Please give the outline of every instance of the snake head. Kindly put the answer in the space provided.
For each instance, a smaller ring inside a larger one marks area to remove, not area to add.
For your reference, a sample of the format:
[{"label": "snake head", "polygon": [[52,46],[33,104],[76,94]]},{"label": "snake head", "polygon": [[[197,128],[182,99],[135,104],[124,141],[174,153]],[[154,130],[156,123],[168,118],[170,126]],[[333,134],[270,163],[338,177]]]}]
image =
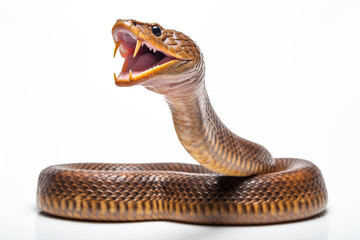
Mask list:
[{"label": "snake head", "polygon": [[184,83],[189,80],[194,79],[194,75],[202,74],[203,68],[199,67],[202,63],[202,54],[196,44],[186,35],[180,32],[173,30],[164,28],[160,25],[155,23],[145,23],[133,20],[117,20],[112,29],[112,34],[115,44],[114,58],[117,52],[125,59],[120,73],[118,76],[114,73],[115,82],[117,86],[131,86],[140,84],[154,91],[168,90]]}]

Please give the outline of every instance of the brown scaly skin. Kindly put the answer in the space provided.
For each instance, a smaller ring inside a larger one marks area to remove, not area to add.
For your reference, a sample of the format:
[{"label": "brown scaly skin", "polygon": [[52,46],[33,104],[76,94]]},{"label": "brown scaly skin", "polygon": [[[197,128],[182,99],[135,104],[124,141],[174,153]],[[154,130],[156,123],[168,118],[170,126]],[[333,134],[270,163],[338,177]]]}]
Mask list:
[{"label": "brown scaly skin", "polygon": [[[40,209],[48,214],[69,218],[104,221],[170,220],[206,224],[265,224],[299,220],[317,215],[324,210],[327,202],[327,191],[320,171],[313,163],[299,159],[273,159],[270,153],[262,146],[239,137],[226,128],[217,116],[209,101],[204,84],[204,62],[200,50],[190,38],[179,32],[162,28],[160,25],[143,23],[132,20],[118,20],[113,28],[113,36],[116,44],[119,31],[125,31],[139,40],[145,41],[153,47],[174,58],[173,60],[147,71],[135,77],[123,78],[116,77],[115,81],[118,86],[131,86],[140,84],[153,91],[164,95],[169,105],[178,137],[185,148],[201,165],[174,163],[134,164],[73,164],[50,166],[42,171],[39,178],[37,200]],[[155,36],[150,29],[156,25],[161,27],[161,36]]]}]

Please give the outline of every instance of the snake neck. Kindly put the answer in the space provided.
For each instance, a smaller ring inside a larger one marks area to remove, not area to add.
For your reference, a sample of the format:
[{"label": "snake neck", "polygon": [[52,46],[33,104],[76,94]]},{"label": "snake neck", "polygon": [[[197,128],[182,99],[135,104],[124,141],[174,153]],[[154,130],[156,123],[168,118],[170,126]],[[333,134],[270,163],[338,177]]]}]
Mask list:
[{"label": "snake neck", "polygon": [[275,167],[274,160],[268,150],[262,146],[237,136],[224,125],[215,112],[211,104],[205,86],[203,73],[192,79],[187,80],[187,84],[179,86],[173,91],[169,91],[165,96],[167,102],[170,108],[176,132],[181,143],[191,156],[201,164],[211,170],[223,174],[235,176],[247,176],[274,171]]}]

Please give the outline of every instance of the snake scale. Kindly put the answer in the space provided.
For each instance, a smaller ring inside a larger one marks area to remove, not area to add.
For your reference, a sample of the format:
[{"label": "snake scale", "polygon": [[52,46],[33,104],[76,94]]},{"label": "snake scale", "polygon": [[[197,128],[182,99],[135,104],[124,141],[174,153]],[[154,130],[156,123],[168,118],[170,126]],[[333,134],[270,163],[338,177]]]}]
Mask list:
[{"label": "snake scale", "polygon": [[181,143],[191,156],[201,164],[168,163],[120,164],[86,163],[55,165],[48,167],[40,173],[37,192],[37,204],[40,210],[51,215],[67,218],[100,221],[126,221],[167,220],[201,224],[222,224],[231,225],[264,224],[293,221],[312,217],[324,211],[327,201],[327,192],[321,172],[314,164],[305,160],[289,158],[274,159],[268,150],[262,146],[235,135],[221,121],[212,107],[207,94],[204,81],[205,71],[203,56],[195,42],[181,32],[164,28],[158,24],[145,23],[133,20],[117,20],[111,31],[115,44],[114,56],[118,51],[125,60],[119,76],[114,75],[116,85],[121,87],[126,86],[141,85],[152,91],[163,95],[170,108],[176,132]]}]

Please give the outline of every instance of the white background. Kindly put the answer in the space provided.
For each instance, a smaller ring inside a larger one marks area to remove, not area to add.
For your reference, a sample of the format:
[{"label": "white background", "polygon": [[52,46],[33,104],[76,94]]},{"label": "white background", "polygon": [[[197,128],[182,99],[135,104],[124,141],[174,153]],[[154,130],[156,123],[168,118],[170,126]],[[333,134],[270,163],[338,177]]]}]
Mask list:
[{"label": "white background", "polygon": [[[360,2],[343,0],[281,1],[140,1],[72,1],[8,1],[0,0],[0,227],[0,239],[246,239],[359,239],[359,169],[360,37]],[[143,21],[159,23],[165,27],[185,32],[196,41],[204,53],[207,66],[207,87],[213,106],[225,124],[237,134],[266,146],[277,157],[297,157],[311,160],[322,170],[329,192],[328,210],[325,216],[308,221],[286,224],[250,227],[224,227],[200,226],[167,222],[121,223],[90,223],[51,218],[39,215],[35,202],[36,185],[39,172],[48,165],[71,162],[194,162],[178,142],[172,123],[170,113],[163,98],[140,87],[118,88],[114,85],[113,72],[120,72],[122,61],[120,57],[112,58],[114,46],[111,34],[112,26],[117,18],[132,18]]]}]

